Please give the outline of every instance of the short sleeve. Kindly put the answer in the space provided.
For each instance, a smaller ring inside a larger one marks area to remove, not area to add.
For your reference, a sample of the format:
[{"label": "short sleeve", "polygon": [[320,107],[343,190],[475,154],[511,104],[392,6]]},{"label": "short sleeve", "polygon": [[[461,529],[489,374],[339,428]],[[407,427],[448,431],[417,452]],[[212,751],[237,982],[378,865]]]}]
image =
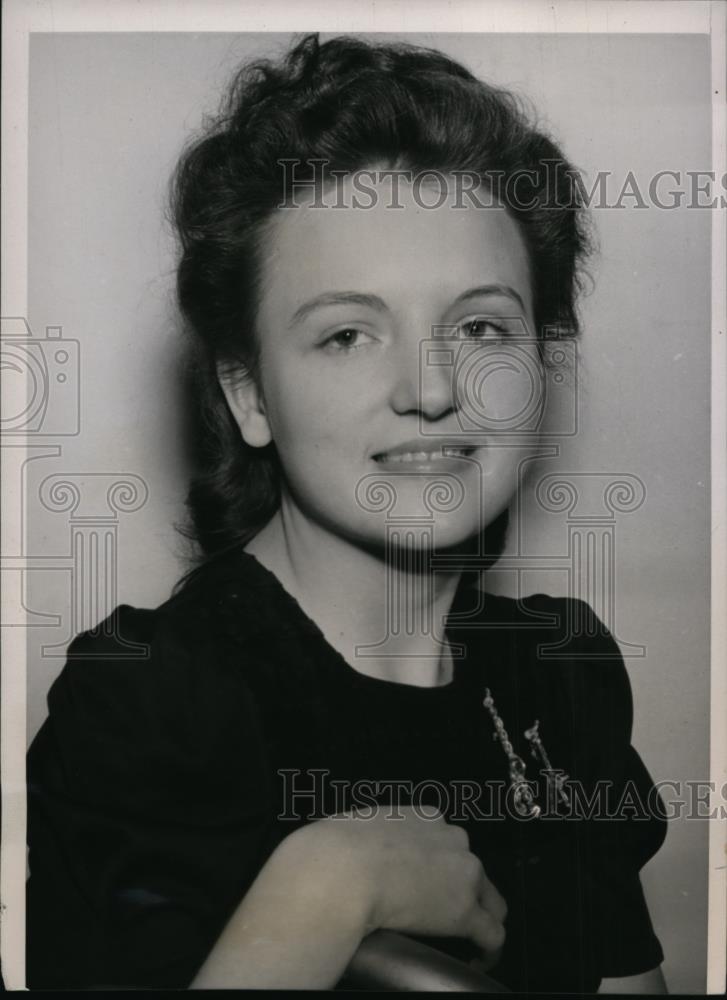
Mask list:
[{"label": "short sleeve", "polygon": [[585,849],[591,885],[588,904],[595,932],[593,944],[596,964],[602,978],[626,977],[651,970],[661,964],[665,955],[654,931],[639,874],[642,867],[658,850],[667,834],[664,805],[639,754],[632,745],[633,700],[628,674],[617,642],[588,605],[574,601],[587,654],[578,665],[578,678],[574,683],[580,719],[584,729],[582,771],[582,804],[589,812]]},{"label": "short sleeve", "polygon": [[69,647],[68,660],[48,695],[49,714],[28,753],[28,834],[30,875],[27,890],[27,985],[31,988],[187,987],[233,911],[276,843],[271,779],[255,701],[245,683],[242,670],[215,656],[213,643],[163,613],[121,606],[96,631],[80,635]]}]

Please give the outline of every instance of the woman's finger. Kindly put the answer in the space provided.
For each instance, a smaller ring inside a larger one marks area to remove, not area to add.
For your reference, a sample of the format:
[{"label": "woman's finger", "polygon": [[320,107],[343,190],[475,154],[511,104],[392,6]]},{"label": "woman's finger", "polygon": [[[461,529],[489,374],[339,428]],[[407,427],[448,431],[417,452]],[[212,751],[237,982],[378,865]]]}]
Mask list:
[{"label": "woman's finger", "polygon": [[503,923],[507,915],[507,905],[503,897],[494,885],[489,879],[483,870],[481,875],[480,884],[478,890],[478,899],[481,907],[490,912],[497,921]]},{"label": "woman's finger", "polygon": [[505,940],[506,933],[503,924],[493,916],[491,912],[480,907],[474,907],[471,913],[467,937],[471,940],[480,948],[489,967],[495,964],[501,953]]},{"label": "woman's finger", "polygon": [[469,847],[469,836],[466,830],[462,827],[455,824],[446,824],[446,830],[452,846],[466,851]]}]

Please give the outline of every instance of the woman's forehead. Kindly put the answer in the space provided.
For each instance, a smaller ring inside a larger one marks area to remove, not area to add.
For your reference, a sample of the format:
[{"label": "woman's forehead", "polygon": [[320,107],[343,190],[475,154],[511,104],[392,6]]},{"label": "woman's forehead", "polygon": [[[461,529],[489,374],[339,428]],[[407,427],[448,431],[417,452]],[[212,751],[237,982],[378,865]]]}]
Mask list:
[{"label": "woman's forehead", "polygon": [[296,205],[278,210],[267,228],[265,286],[286,302],[316,290],[367,287],[397,296],[403,281],[427,294],[439,290],[457,295],[462,287],[477,284],[500,284],[514,287],[526,302],[530,299],[529,257],[518,225],[501,204],[462,203],[453,187],[446,190],[432,178],[419,186],[400,181],[395,203],[385,178],[353,176],[335,191],[328,191],[325,203],[312,191]]}]

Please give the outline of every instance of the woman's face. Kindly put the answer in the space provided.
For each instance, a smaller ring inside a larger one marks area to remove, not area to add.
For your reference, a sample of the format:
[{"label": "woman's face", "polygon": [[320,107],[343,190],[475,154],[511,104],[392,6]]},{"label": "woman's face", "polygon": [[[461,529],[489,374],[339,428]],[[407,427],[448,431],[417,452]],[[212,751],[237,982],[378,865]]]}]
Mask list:
[{"label": "woman's face", "polygon": [[459,545],[480,531],[508,505],[517,487],[522,458],[532,454],[542,392],[542,373],[536,341],[527,253],[517,225],[503,209],[458,203],[453,184],[445,203],[436,209],[421,207],[440,198],[439,188],[421,191],[401,183],[397,208],[392,208],[389,184],[374,186],[379,197],[371,208],[354,207],[350,184],[326,201],[326,209],[308,204],[279,211],[268,231],[258,323],[260,366],[257,388],[250,383],[226,392],[244,438],[255,447],[274,441],[284,473],[283,502],[294,517],[368,546],[383,543],[386,523],[432,525],[436,548]]}]

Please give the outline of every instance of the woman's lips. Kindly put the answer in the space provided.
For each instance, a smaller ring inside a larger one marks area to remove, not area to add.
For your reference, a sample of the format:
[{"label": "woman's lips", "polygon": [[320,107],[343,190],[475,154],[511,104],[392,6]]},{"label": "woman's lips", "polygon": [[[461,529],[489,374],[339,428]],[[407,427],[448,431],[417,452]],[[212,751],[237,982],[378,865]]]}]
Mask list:
[{"label": "woman's lips", "polygon": [[375,454],[373,458],[377,465],[402,469],[425,468],[441,468],[445,465],[459,462],[463,459],[472,455],[477,449],[475,445],[463,444],[447,444],[423,448],[420,444],[416,449],[408,446],[400,446],[391,450]]}]

